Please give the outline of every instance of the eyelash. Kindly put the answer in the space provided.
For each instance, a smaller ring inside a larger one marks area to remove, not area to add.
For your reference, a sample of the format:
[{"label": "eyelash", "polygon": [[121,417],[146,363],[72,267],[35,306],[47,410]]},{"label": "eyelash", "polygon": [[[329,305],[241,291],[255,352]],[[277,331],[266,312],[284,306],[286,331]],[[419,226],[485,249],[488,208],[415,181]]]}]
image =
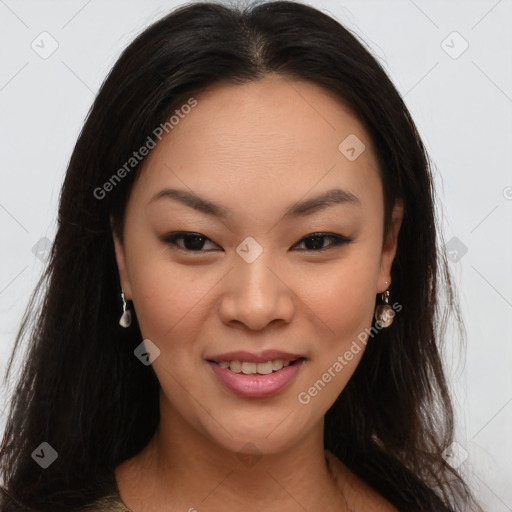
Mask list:
[{"label": "eyelash", "polygon": [[[313,233],[306,236],[299,240],[296,245],[306,240],[313,238],[330,238],[334,241],[327,246],[319,249],[303,249],[304,251],[311,252],[323,252],[339,245],[350,244],[353,240],[344,236],[328,233],[319,232],[317,233]],[[193,232],[174,232],[163,237],[163,241],[168,244],[174,246],[174,248],[191,253],[211,252],[211,250],[204,251],[202,250],[193,250],[182,247],[176,243],[176,239],[182,239],[187,236],[191,236],[198,237],[207,241],[211,241],[209,238],[199,233]]]}]

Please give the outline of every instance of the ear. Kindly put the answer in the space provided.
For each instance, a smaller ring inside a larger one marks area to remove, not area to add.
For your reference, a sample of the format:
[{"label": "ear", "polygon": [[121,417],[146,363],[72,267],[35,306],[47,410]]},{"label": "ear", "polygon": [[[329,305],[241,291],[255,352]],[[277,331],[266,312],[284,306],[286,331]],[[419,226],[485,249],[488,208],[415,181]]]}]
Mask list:
[{"label": "ear", "polygon": [[392,211],[391,222],[391,226],[388,232],[387,239],[384,241],[381,256],[380,272],[377,284],[377,293],[381,293],[385,292],[391,283],[391,268],[396,253],[398,242],[398,235],[402,223],[404,211],[403,203],[401,200],[397,200]]},{"label": "ear", "polygon": [[112,234],[114,243],[115,255],[117,263],[119,275],[120,283],[125,295],[126,300],[132,300],[131,285],[127,269],[124,247],[120,240],[112,228]]}]

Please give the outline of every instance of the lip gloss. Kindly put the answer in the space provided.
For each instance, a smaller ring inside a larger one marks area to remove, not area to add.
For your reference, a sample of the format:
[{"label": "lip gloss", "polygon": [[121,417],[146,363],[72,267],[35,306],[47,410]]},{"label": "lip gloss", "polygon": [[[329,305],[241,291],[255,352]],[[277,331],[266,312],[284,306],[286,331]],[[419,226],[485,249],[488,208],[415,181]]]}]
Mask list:
[{"label": "lip gloss", "polygon": [[296,362],[277,371],[267,375],[255,374],[248,375],[234,372],[227,368],[223,368],[217,364],[210,361],[208,363],[219,380],[226,388],[238,396],[250,398],[259,398],[272,396],[286,387],[292,380],[302,367],[304,359],[301,359]]}]

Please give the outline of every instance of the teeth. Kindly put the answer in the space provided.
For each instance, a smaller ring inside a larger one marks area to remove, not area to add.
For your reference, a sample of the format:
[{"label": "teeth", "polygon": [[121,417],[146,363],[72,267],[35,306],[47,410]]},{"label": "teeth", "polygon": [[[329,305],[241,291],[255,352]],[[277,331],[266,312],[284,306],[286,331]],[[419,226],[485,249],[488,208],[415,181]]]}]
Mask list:
[{"label": "teeth", "polygon": [[243,362],[242,365],[242,373],[247,374],[253,374],[257,373],[257,364],[255,363]]},{"label": "teeth", "polygon": [[259,363],[256,365],[256,369],[257,373],[266,375],[267,374],[271,374],[273,370],[273,361],[269,361],[265,363]]},{"label": "teeth", "polygon": [[235,361],[223,361],[218,363],[222,368],[229,369],[236,373],[242,373],[247,375],[256,374],[267,375],[279,370],[290,365],[291,361],[275,360],[271,360],[262,363],[242,362],[234,360]]},{"label": "teeth", "polygon": [[230,368],[233,372],[238,373],[240,373],[242,369],[242,363],[241,363],[238,361],[232,361],[230,364]]},{"label": "teeth", "polygon": [[276,360],[272,362],[272,369],[275,370],[280,370],[283,366],[283,360]]}]

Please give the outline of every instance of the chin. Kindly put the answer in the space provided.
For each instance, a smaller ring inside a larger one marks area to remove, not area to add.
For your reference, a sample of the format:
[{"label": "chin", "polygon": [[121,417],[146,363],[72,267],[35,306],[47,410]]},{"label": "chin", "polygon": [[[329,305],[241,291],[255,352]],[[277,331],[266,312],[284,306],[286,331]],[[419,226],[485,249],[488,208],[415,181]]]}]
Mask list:
[{"label": "chin", "polygon": [[221,426],[215,422],[208,422],[207,435],[218,445],[237,454],[246,453],[255,455],[272,454],[277,454],[288,449],[304,440],[321,417],[313,421],[310,417],[313,408],[301,406],[277,414],[269,415],[262,414],[244,415],[241,410],[236,416],[225,415],[222,419]]}]

